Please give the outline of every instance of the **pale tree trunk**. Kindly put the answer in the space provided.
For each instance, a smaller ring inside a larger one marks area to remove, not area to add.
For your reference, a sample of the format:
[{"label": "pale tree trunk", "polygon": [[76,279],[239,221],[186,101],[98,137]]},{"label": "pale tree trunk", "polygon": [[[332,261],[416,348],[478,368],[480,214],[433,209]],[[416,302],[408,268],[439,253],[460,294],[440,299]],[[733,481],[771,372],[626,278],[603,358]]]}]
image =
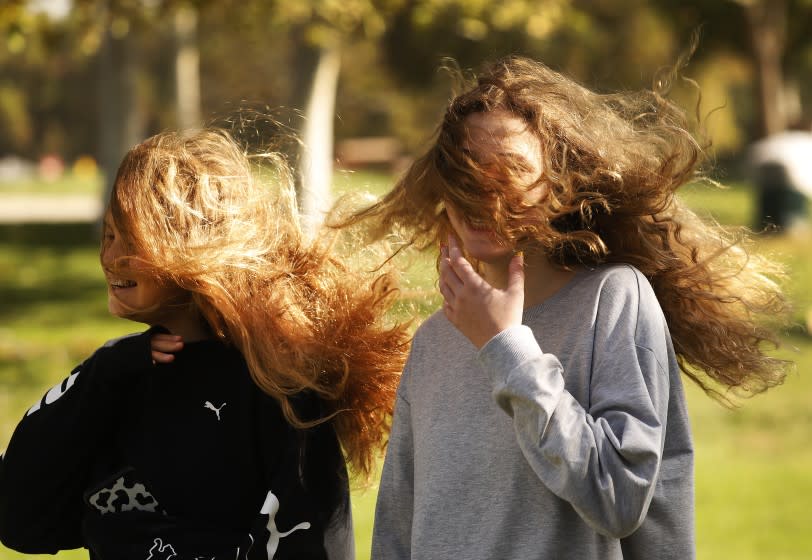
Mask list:
[{"label": "pale tree trunk", "polygon": [[[98,93],[99,97],[99,160],[104,182],[103,205],[107,204],[118,167],[128,149],[143,139],[145,131],[145,119],[138,101],[138,60],[135,37],[132,29],[120,36],[114,36],[111,31],[111,26],[107,22],[99,55]],[[109,22],[110,18],[104,2],[100,9],[101,21]]]},{"label": "pale tree trunk", "polygon": [[333,168],[334,122],[335,103],[341,62],[339,44],[322,47],[319,51],[305,110],[305,119],[302,131],[303,152],[300,161],[301,180],[299,197],[303,228],[306,233],[311,234],[323,223],[325,214],[332,203],[331,191]]},{"label": "pale tree trunk", "polygon": [[177,120],[177,127],[181,130],[191,130],[201,127],[200,73],[199,72],[199,50],[197,42],[197,14],[193,7],[186,5],[180,5],[177,9],[174,16],[174,29],[176,50],[175,55],[175,85]]},{"label": "pale tree trunk", "polygon": [[759,106],[761,118],[761,136],[768,136],[783,131],[787,125],[787,113],[782,66],[782,56],[785,48],[787,13],[785,0],[739,0],[744,7],[747,17],[756,67]]}]

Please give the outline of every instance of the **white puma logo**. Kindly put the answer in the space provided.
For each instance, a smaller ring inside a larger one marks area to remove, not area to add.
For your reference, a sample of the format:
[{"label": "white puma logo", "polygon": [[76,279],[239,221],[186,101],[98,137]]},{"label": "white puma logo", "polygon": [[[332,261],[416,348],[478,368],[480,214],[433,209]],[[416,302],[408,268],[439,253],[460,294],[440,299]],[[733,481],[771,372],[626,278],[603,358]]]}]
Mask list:
[{"label": "white puma logo", "polygon": [[171,544],[164,544],[161,538],[155,538],[153,542],[154,543],[152,547],[149,551],[149,555],[146,560],[169,560],[177,556],[177,554]]},{"label": "white puma logo", "polygon": [[311,525],[309,522],[303,522],[296,525],[288,531],[280,532],[276,524],[275,517],[280,507],[280,503],[275,495],[270,490],[259,513],[269,515],[267,529],[270,533],[266,548],[267,555],[269,560],[273,559],[277,550],[281,539],[298,530],[305,530],[310,529]]},{"label": "white puma logo", "polygon": [[217,416],[217,420],[220,421],[221,419],[220,413],[223,407],[225,407],[227,403],[224,402],[223,404],[218,407],[214,406],[211,402],[207,401],[206,401],[204,405],[204,407],[208,409],[213,411],[216,415]]}]

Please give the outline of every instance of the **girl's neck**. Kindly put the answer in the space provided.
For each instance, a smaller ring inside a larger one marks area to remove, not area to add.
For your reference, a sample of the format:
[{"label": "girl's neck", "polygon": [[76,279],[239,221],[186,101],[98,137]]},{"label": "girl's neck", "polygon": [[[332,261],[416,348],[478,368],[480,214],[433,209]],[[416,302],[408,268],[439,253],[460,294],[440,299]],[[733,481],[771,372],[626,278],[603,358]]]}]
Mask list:
[{"label": "girl's neck", "polygon": [[[542,253],[530,254],[526,253],[524,269],[525,275],[524,291],[525,295],[524,308],[527,309],[544,302],[569,282],[576,273],[574,269],[567,270],[553,264]],[[502,289],[507,286],[509,260],[503,263],[482,263],[482,274],[485,280],[493,286]]]},{"label": "girl's neck", "polygon": [[186,305],[182,308],[173,310],[165,315],[161,320],[156,322],[170,331],[171,334],[182,336],[184,342],[193,342],[212,338],[211,331],[197,308],[191,305]]}]

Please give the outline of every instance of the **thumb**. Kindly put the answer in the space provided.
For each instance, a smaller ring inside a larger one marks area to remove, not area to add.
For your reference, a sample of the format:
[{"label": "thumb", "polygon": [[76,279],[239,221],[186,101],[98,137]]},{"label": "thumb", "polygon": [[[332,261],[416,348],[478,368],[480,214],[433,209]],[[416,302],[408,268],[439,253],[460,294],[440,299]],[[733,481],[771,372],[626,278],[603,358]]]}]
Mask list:
[{"label": "thumb", "polygon": [[524,288],[525,275],[524,266],[524,259],[523,252],[519,251],[517,254],[513,256],[509,264],[508,270],[507,291],[513,293],[524,294]]}]

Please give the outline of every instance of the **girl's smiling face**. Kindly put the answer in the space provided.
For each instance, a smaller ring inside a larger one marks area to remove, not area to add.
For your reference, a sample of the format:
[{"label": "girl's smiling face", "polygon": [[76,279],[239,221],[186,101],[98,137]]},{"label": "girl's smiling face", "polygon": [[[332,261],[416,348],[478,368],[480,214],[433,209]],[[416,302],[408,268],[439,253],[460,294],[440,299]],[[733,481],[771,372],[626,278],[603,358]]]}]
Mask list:
[{"label": "girl's smiling face", "polygon": [[121,235],[109,210],[104,217],[103,235],[100,258],[108,289],[108,309],[112,315],[151,325],[160,324],[188,307],[189,293],[175,285],[163,283],[139,268],[138,259],[128,258],[133,256],[125,240]]},{"label": "girl's smiling face", "polygon": [[[467,133],[462,147],[487,174],[492,168],[495,180],[506,179],[498,176],[505,160],[513,162],[515,171],[510,180],[503,183],[515,182],[526,185],[536,185],[541,175],[541,146],[539,140],[527,127],[524,121],[506,111],[498,111],[473,113],[465,119]],[[501,261],[512,256],[514,248],[490,229],[473,226],[463,213],[447,200],[445,206],[451,225],[469,255],[473,258],[486,263]],[[524,202],[530,205],[538,203],[545,195],[544,185],[537,185],[526,191]]]}]

